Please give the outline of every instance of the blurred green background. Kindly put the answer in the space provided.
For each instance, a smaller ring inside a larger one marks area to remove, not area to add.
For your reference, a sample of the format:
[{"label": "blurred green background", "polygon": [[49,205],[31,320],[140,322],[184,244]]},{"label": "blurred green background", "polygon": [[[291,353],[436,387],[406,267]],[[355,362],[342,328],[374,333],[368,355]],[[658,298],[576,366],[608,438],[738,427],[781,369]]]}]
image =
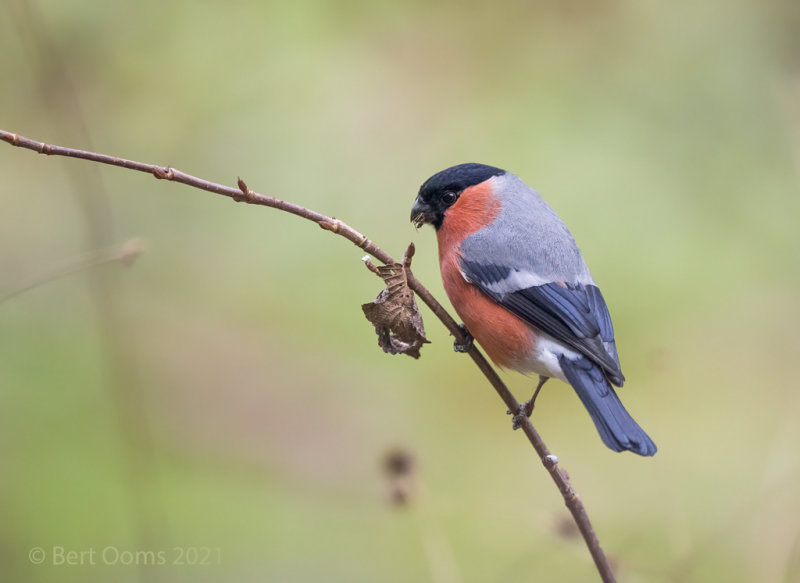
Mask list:
[{"label": "blurred green background", "polygon": [[[418,186],[430,175],[457,162],[478,161],[510,169],[536,188],[570,226],[611,308],[626,377],[622,400],[661,448],[653,460],[606,450],[573,392],[560,382],[545,387],[533,421],[572,478],[623,581],[800,581],[800,339],[800,5],[796,2],[712,1],[693,4],[621,1],[511,2],[115,2],[6,0],[0,4],[0,127],[35,139],[166,165],[233,187],[239,175],[253,188],[343,219],[398,258],[410,240],[418,245],[414,271],[442,301],[433,230],[414,231],[408,217]],[[3,581],[264,581],[397,582],[592,581],[597,576],[583,543],[571,533],[560,496],[522,435],[512,432],[503,405],[467,358],[453,352],[447,331],[423,308],[430,340],[419,361],[382,353],[360,307],[382,289],[353,245],[297,218],[122,170],[0,146],[0,294],[138,239],[146,250],[130,268],[112,262],[53,279],[0,304],[0,562]],[[404,507],[396,507],[382,460],[398,447],[416,460]],[[534,380],[507,374],[512,391],[526,399]]]}]

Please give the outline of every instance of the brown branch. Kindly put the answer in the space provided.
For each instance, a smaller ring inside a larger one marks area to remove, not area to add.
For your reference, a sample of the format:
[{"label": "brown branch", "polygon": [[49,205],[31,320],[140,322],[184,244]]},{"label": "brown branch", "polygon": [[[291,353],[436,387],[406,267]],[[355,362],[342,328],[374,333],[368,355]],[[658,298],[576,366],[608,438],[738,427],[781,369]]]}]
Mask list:
[{"label": "brown branch", "polygon": [[[13,145],[48,155],[56,155],[82,159],[152,174],[155,178],[177,182],[231,198],[235,201],[279,209],[317,223],[320,227],[347,239],[384,264],[395,263],[394,259],[365,236],[339,220],[316,212],[301,206],[250,190],[242,179],[238,180],[238,189],[210,182],[169,167],[148,164],[103,154],[42,143],[13,133],[0,130],[0,139]],[[603,581],[607,583],[617,581],[596,535],[582,501],[572,486],[567,473],[560,468],[557,457],[551,453],[528,418],[523,415],[517,418],[520,426],[559,490],[583,537]],[[503,401],[510,412],[517,413],[521,406],[494,369],[456,321],[412,273],[407,270],[408,285],[439,319],[460,344],[469,345],[468,353]],[[405,256],[404,261],[409,261],[412,251]]]}]

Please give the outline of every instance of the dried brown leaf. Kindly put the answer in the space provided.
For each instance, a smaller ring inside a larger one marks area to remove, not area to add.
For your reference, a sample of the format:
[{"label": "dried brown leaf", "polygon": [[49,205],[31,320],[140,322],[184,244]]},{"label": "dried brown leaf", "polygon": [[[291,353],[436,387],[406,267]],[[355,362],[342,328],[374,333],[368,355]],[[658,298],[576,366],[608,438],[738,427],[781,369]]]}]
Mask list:
[{"label": "dried brown leaf", "polygon": [[379,346],[386,352],[392,354],[405,354],[419,359],[421,345],[427,342],[422,319],[413,292],[408,286],[405,268],[400,262],[376,267],[377,273],[384,280],[386,287],[373,302],[363,304],[362,309],[366,317],[375,327]]}]

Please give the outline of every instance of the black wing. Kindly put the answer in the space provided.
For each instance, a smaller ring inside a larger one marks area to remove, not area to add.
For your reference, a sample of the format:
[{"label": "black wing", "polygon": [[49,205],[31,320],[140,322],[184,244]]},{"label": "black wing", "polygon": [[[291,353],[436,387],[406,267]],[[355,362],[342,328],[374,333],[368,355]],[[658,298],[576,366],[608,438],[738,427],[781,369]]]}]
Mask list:
[{"label": "black wing", "polygon": [[582,354],[598,365],[613,384],[621,387],[624,381],[616,351],[613,328],[608,310],[599,288],[594,285],[549,283],[516,290],[502,291],[502,283],[511,273],[511,268],[467,261],[462,258],[461,267],[465,277],[495,301],[526,321],[568,347]]}]

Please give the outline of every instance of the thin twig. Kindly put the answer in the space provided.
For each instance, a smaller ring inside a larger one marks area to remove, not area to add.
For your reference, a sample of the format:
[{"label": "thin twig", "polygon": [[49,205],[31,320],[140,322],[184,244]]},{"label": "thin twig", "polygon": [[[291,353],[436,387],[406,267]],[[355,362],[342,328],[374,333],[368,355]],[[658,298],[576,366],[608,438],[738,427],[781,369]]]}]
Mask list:
[{"label": "thin twig", "polygon": [[129,266],[143,251],[141,243],[135,239],[130,239],[121,246],[97,252],[72,260],[49,271],[39,274],[9,290],[0,294],[0,304],[36,287],[73,274],[105,264],[119,262]]},{"label": "thin twig", "polygon": [[[384,264],[396,263],[393,258],[365,236],[341,221],[295,204],[250,190],[242,179],[238,180],[238,189],[210,182],[169,167],[143,163],[103,154],[42,143],[13,133],[0,130],[0,139],[14,145],[48,155],[56,155],[82,159],[152,174],[156,178],[177,182],[231,198],[236,201],[279,209],[317,223],[320,227],[347,239]],[[600,545],[582,501],[572,486],[568,476],[559,466],[557,457],[551,453],[528,418],[523,415],[519,424],[558,488],[583,537],[603,582],[608,583],[616,580],[606,556]],[[440,320],[460,344],[468,344],[470,340],[456,321],[407,268],[408,285]],[[473,343],[468,350],[470,356],[512,413],[519,412],[520,405],[478,348]]]}]

